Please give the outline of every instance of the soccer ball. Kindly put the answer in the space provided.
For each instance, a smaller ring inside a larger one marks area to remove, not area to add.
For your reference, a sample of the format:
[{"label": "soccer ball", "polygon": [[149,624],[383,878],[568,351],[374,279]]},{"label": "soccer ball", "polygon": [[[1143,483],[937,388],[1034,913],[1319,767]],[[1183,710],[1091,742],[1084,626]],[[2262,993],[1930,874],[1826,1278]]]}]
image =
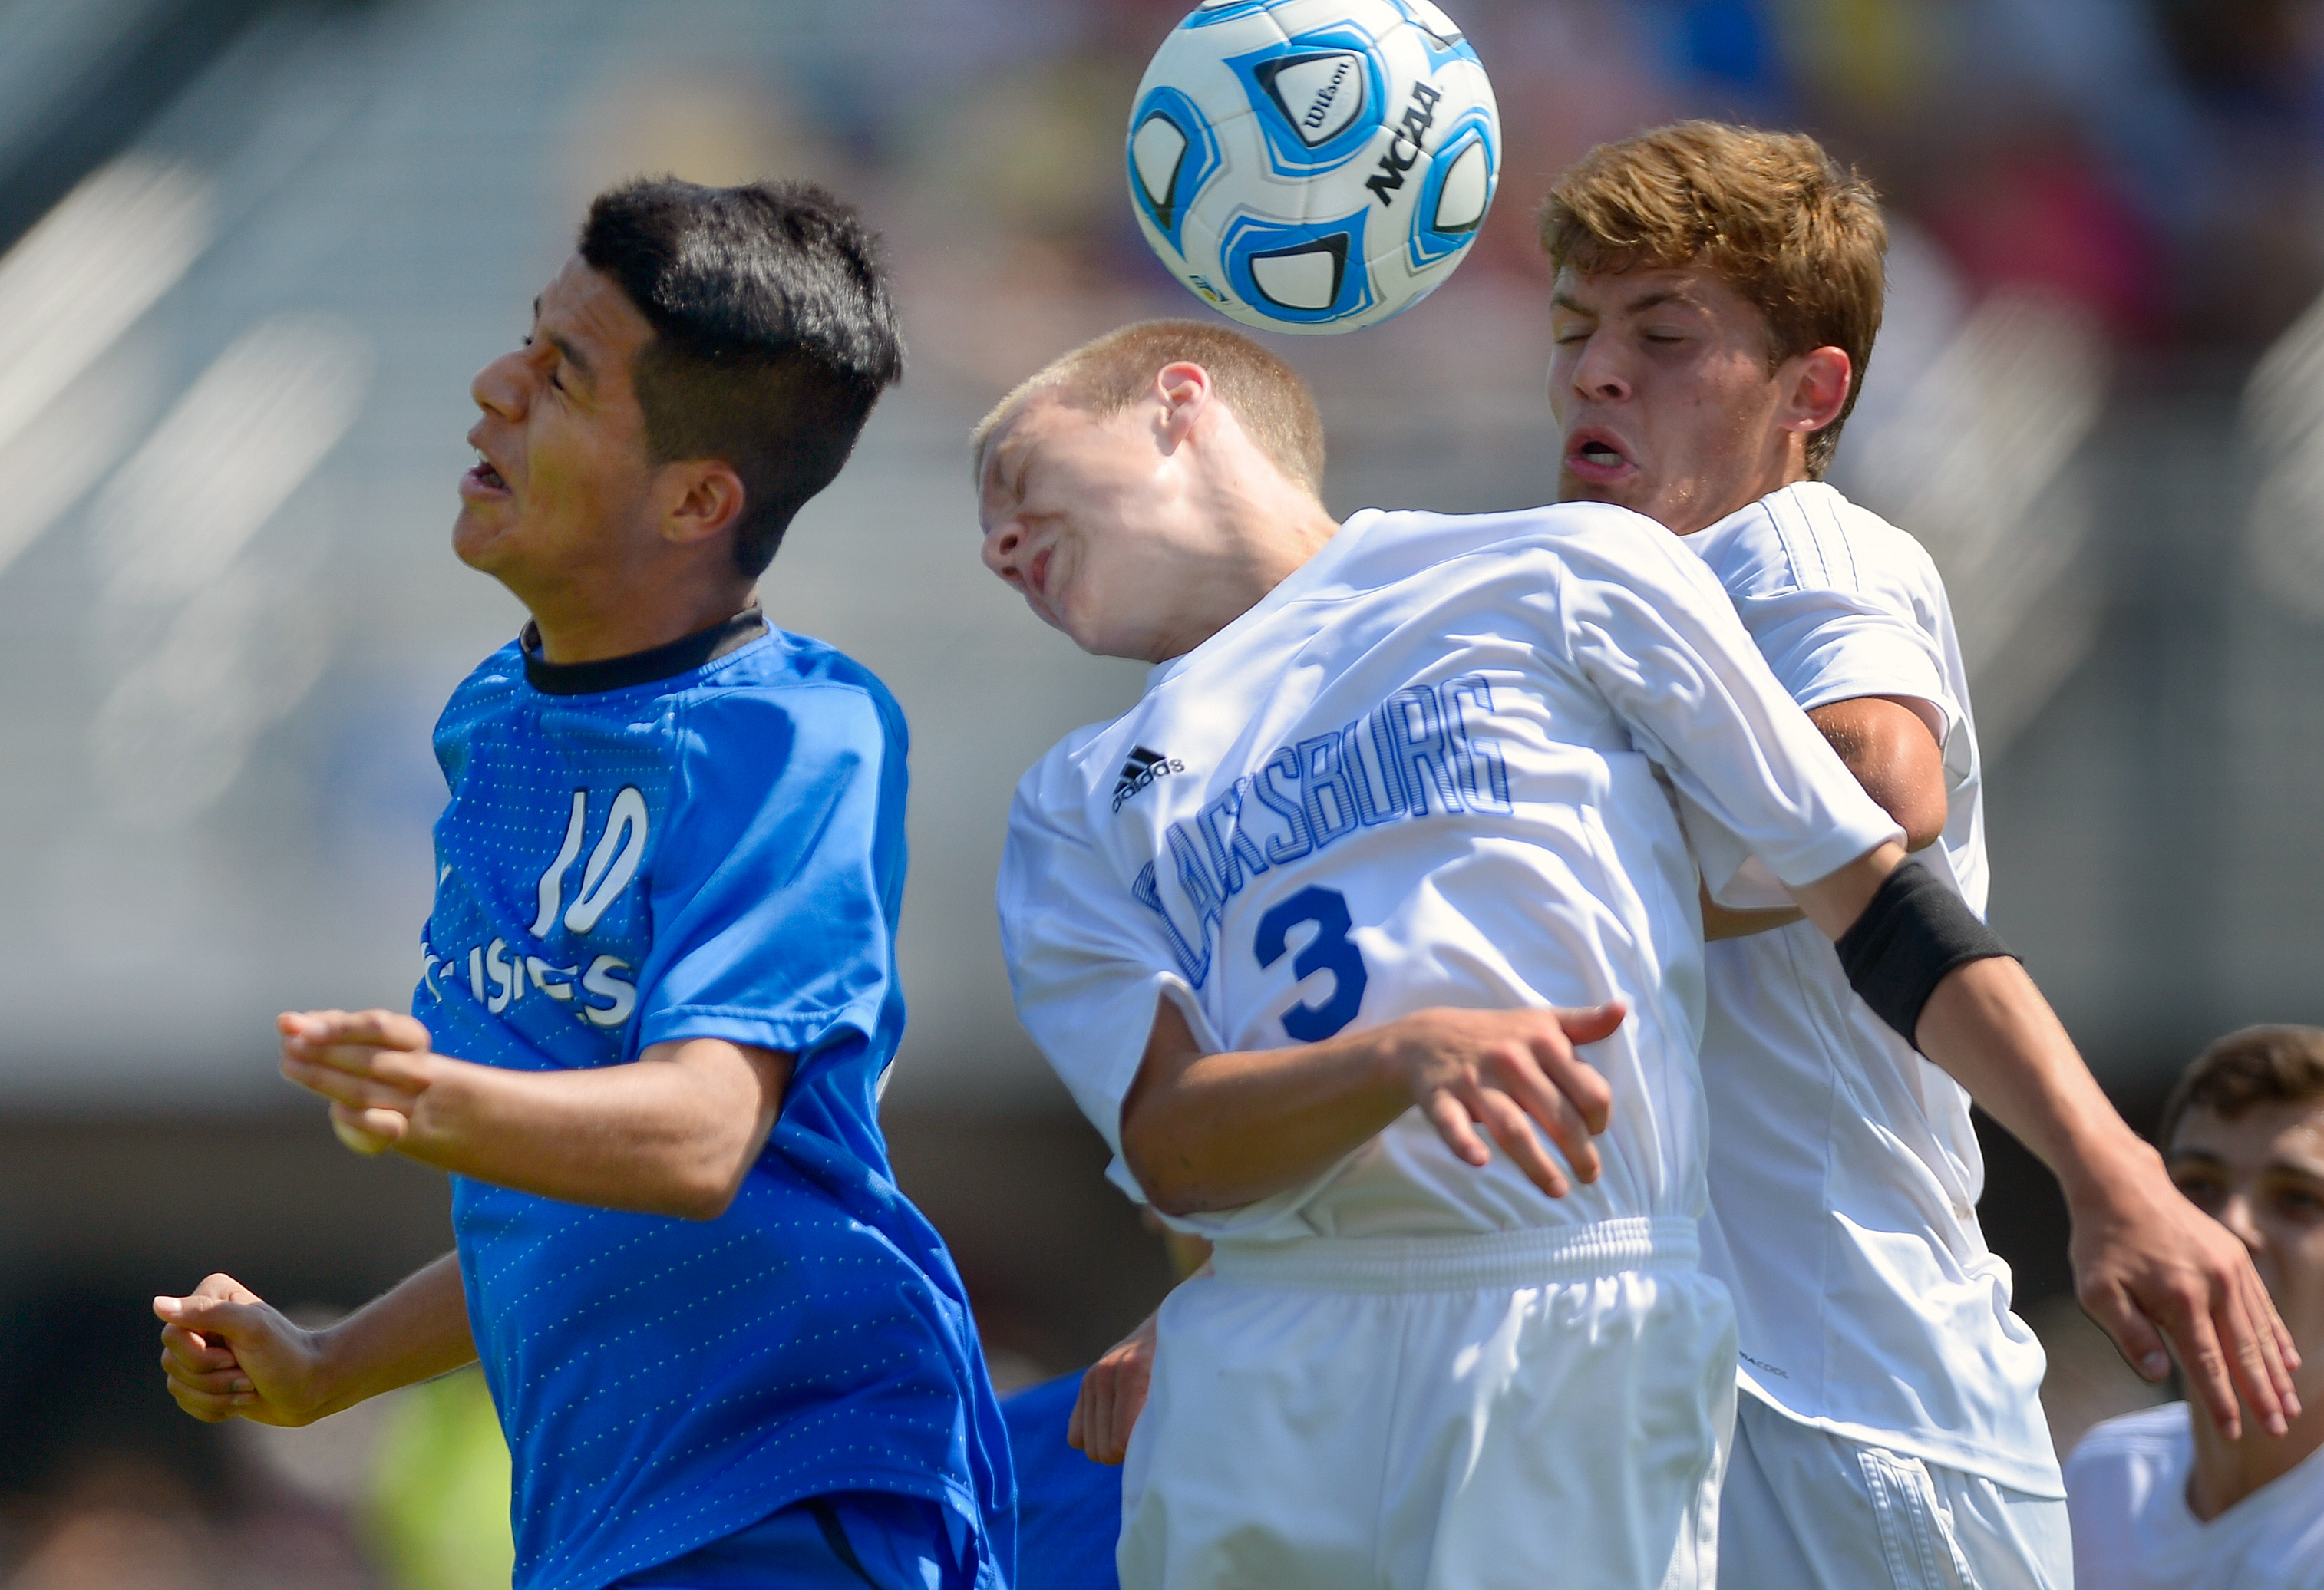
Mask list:
[{"label": "soccer ball", "polygon": [[1128,181],[1140,228],[1163,262],[1191,290],[1235,320],[1261,329],[1305,334],[1345,332],[1380,322],[1413,306],[1450,275],[1474,239],[1489,207],[1499,177],[1499,132],[1492,89],[1472,48],[1431,0],[1204,0],[1163,42],[1135,98],[1127,142]]}]

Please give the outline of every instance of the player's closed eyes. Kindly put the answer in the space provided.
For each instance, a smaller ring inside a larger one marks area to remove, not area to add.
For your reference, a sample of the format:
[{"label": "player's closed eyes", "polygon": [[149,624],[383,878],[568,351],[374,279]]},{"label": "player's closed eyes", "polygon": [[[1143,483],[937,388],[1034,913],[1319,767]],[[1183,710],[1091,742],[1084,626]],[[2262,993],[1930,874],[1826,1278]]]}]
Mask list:
[{"label": "player's closed eyes", "polygon": [[[561,366],[551,366],[547,383],[553,389],[562,393],[567,391],[560,378],[559,372]],[[528,349],[533,346],[536,339],[531,334],[528,333],[521,338],[521,345]]]}]

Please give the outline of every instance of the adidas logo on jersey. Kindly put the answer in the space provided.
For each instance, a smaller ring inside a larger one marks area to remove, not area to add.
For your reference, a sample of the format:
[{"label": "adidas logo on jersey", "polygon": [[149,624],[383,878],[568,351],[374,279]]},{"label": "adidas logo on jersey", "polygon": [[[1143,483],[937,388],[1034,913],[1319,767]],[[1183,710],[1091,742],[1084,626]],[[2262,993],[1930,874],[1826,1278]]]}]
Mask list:
[{"label": "adidas logo on jersey", "polygon": [[1112,795],[1111,809],[1117,813],[1124,804],[1162,777],[1186,771],[1184,761],[1169,758],[1143,746],[1134,748],[1122,768]]}]

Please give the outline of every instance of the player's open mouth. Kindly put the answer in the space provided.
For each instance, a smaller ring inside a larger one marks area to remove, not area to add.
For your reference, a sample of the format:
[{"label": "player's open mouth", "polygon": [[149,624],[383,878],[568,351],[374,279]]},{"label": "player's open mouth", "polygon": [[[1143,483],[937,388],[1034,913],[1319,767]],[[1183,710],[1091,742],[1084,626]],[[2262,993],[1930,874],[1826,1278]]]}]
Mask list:
[{"label": "player's open mouth", "polygon": [[1025,582],[1036,596],[1046,596],[1047,577],[1054,548],[1044,548],[1032,558],[1026,568]]},{"label": "player's open mouth", "polygon": [[463,477],[462,484],[465,491],[471,491],[479,495],[505,493],[508,490],[507,483],[491,460],[479,450],[476,463]]},{"label": "player's open mouth", "polygon": [[1603,437],[1584,435],[1570,445],[1564,461],[1565,467],[1572,473],[1586,481],[1600,482],[1609,481],[1629,469],[1629,461],[1619,448]]}]

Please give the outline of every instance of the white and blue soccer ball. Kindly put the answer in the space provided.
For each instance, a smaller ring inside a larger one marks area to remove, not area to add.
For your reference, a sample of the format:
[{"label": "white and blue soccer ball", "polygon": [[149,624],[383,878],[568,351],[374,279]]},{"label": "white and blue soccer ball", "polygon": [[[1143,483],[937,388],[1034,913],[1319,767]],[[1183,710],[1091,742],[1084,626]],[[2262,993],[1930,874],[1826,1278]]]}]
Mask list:
[{"label": "white and blue soccer ball", "polygon": [[1148,241],[1179,280],[1225,315],[1256,328],[1305,334],[1345,332],[1377,324],[1413,306],[1449,276],[1474,240],[1490,206],[1499,174],[1500,138],[1492,87],[1471,46],[1432,0],[1204,0],[1165,41],[1145,75],[1132,109],[1126,152],[1132,204]]}]

